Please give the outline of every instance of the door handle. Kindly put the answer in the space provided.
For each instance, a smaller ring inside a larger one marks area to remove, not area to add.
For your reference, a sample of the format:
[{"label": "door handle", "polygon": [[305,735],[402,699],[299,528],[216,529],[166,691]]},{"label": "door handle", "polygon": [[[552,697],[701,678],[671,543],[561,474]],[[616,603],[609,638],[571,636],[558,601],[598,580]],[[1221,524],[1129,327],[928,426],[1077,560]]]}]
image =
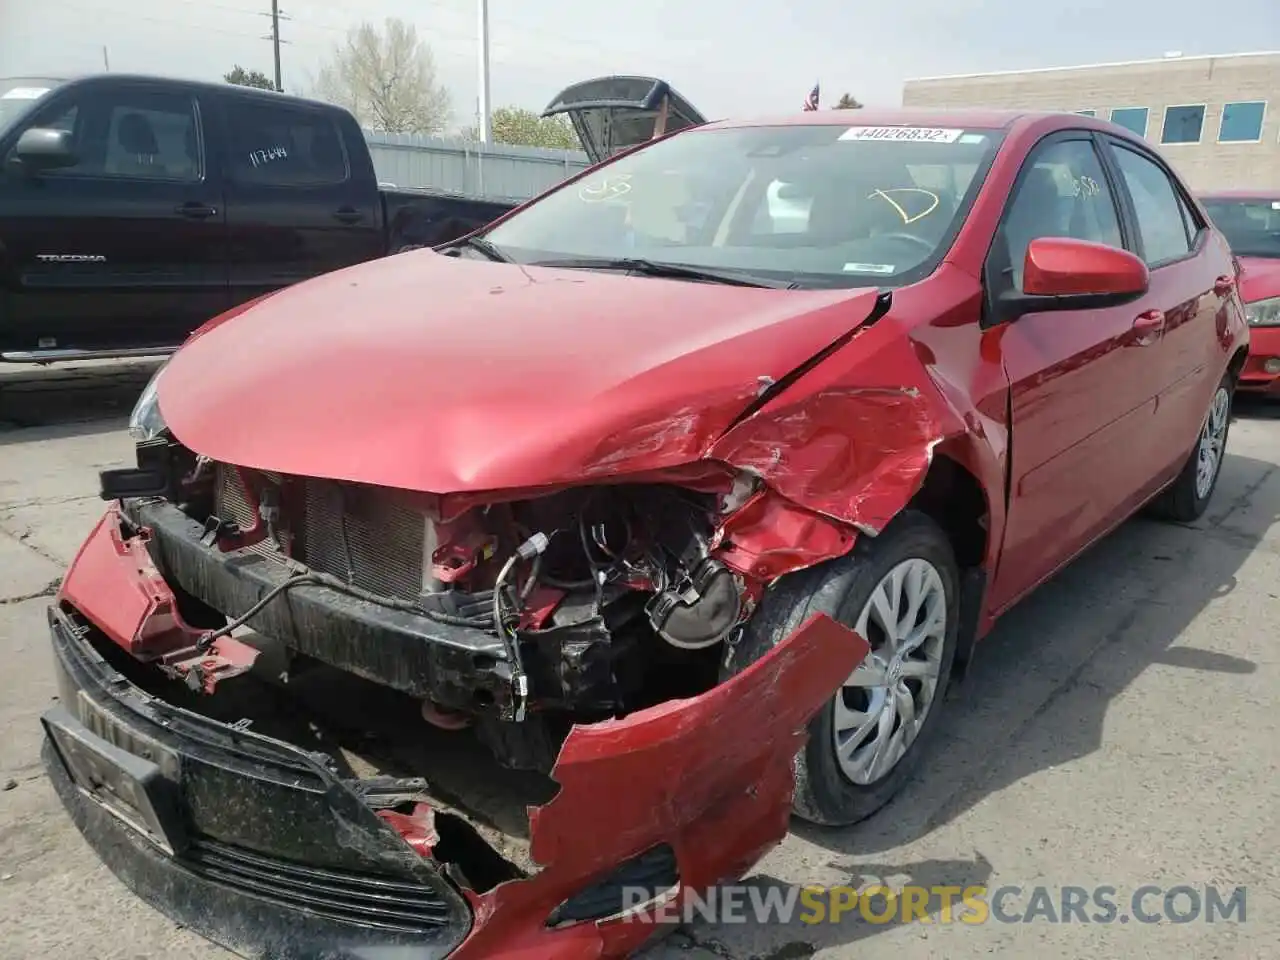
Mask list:
[{"label": "door handle", "polygon": [[217,211],[215,207],[198,202],[192,201],[180,205],[175,208],[175,213],[181,216],[193,219],[204,219],[216,215]]},{"label": "door handle", "polygon": [[1134,343],[1139,346],[1146,346],[1153,342],[1156,334],[1165,326],[1165,313],[1157,309],[1153,309],[1138,315],[1133,322],[1133,329],[1138,335]]},{"label": "door handle", "polygon": [[351,207],[343,207],[333,212],[333,217],[340,222],[348,224],[353,224],[358,222],[364,218],[363,213]]},{"label": "door handle", "polygon": [[1226,297],[1234,290],[1236,283],[1235,278],[1227,275],[1223,275],[1216,278],[1214,286],[1214,293],[1220,297]]}]

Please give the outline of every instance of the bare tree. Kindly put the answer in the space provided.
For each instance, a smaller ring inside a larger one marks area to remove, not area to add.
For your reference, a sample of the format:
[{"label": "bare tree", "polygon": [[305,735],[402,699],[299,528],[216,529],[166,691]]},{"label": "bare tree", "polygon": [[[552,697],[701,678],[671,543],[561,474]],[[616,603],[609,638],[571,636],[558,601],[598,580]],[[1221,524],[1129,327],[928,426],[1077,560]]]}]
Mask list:
[{"label": "bare tree", "polygon": [[315,91],[319,97],[349,109],[363,125],[377,131],[397,133],[436,133],[448,122],[450,110],[448,91],[437,82],[435,62],[428,45],[419,39],[414,26],[400,19],[387,18],[382,31],[366,22],[350,30],[344,42],[337,45],[316,76]]}]

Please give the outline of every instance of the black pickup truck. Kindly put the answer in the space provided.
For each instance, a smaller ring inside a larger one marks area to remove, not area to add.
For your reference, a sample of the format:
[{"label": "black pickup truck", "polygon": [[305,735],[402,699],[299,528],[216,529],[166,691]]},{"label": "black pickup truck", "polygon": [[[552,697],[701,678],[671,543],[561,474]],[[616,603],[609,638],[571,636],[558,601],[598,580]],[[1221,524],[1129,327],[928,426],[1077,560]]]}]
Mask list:
[{"label": "black pickup truck", "polygon": [[334,106],[247,88],[107,73],[73,80],[0,79],[0,361],[35,362],[169,353],[207,318],[273,289],[411,246],[433,245],[463,236],[511,209],[516,203],[429,192],[380,189],[364,134],[351,114]]},{"label": "black pickup truck", "polygon": [[[349,112],[330,105],[242,87],[108,73],[74,80],[0,79],[0,361],[44,363],[72,359],[158,355],[171,352],[204,320],[267,292],[330,271],[409,248],[445,244],[482,227],[521,202],[479,199],[434,191],[399,191],[380,188],[363,132]],[[577,83],[558,94],[543,115],[568,114],[592,162],[662,134],[706,121],[665,82],[648,77],[612,76]]]}]

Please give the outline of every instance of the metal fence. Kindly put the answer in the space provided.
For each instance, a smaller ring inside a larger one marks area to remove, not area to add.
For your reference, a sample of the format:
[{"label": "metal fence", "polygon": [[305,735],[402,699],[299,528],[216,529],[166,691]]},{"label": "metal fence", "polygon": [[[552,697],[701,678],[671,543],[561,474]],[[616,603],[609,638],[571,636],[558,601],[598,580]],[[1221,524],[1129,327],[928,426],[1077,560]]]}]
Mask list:
[{"label": "metal fence", "polygon": [[482,144],[472,141],[364,131],[379,181],[401,188],[432,188],[478,197],[507,200],[526,200],[590,165],[586,154],[578,151],[553,150],[502,144]]}]

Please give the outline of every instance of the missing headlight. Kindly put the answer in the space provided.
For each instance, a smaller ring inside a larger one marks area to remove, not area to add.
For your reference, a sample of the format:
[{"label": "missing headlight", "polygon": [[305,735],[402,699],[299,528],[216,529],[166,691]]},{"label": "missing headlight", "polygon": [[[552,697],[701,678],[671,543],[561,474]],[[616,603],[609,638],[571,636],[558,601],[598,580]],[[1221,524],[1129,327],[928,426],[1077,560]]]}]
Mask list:
[{"label": "missing headlight", "polygon": [[139,397],[129,418],[129,432],[135,441],[142,442],[154,440],[168,429],[160,411],[158,399],[158,384],[160,377],[167,365],[167,360],[154,373]]}]

